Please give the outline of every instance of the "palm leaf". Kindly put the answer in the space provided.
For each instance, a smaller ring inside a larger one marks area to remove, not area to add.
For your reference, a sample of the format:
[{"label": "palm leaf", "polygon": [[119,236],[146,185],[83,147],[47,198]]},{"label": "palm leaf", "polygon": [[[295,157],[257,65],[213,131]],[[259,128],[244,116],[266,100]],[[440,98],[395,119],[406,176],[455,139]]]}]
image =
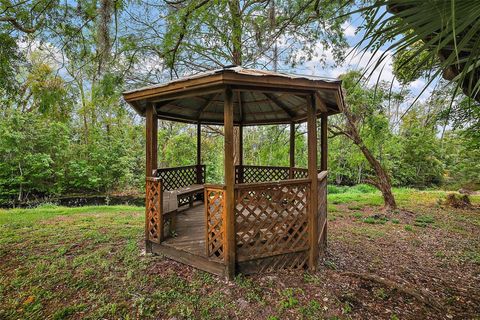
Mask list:
[{"label": "palm leaf", "polygon": [[390,53],[400,53],[404,50],[408,50],[416,44],[421,43],[415,50],[415,54],[427,53],[426,58],[421,61],[426,64],[417,68],[430,68],[435,69],[430,75],[431,79],[427,79],[427,85],[442,74],[445,79],[452,81],[467,95],[480,102],[480,6],[469,0],[380,0],[349,13],[359,13],[366,17],[365,33],[362,40],[355,46],[355,50],[366,52],[378,53],[381,47],[387,46],[387,50],[381,53],[378,60],[372,59],[368,61],[368,67],[370,74],[377,70]]}]

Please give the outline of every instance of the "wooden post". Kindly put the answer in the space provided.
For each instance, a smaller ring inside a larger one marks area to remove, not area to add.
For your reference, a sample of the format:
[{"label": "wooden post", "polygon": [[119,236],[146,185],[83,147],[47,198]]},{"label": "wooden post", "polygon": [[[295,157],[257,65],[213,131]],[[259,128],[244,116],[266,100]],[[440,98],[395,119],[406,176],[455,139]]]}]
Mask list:
[{"label": "wooden post", "polygon": [[[327,138],[328,130],[328,121],[327,123],[328,116],[326,113],[322,113],[321,118],[321,171],[326,171],[328,168],[328,142]],[[325,207],[324,212],[320,218],[324,226],[323,229],[318,231],[321,232],[321,244],[322,245],[321,252],[322,256],[327,246],[327,230],[328,226],[327,213],[327,201],[326,196],[324,200],[325,201],[324,206]],[[327,188],[326,184],[324,188]],[[325,189],[325,195],[327,191]]]},{"label": "wooden post", "polygon": [[199,121],[197,124],[197,159],[196,163],[197,165],[201,165],[201,125]]},{"label": "wooden post", "polygon": [[325,171],[327,170],[328,162],[328,148],[327,135],[328,133],[327,114],[323,113],[321,116],[321,167],[320,165],[321,171]]},{"label": "wooden post", "polygon": [[240,124],[239,127],[239,157],[238,176],[238,181],[239,183],[243,183],[243,175],[244,171],[243,164],[244,156],[243,151],[243,125]]},{"label": "wooden post", "polygon": [[293,123],[290,123],[290,148],[289,152],[290,158],[290,163],[289,178],[292,179],[294,178],[293,169],[295,166],[295,133],[296,135],[295,128],[295,123],[291,122]]},{"label": "wooden post", "polygon": [[235,243],[235,228],[234,205],[234,187],[235,181],[234,152],[233,111],[233,96],[231,88],[227,87],[224,93],[224,161],[225,183],[225,205],[224,210],[226,211],[224,216],[226,221],[223,221],[225,229],[224,257],[226,265],[226,275],[229,280],[233,279],[235,275],[235,256],[236,252]]},{"label": "wooden post", "polygon": [[[153,170],[157,168],[157,142],[158,120],[156,116],[154,105],[148,103],[146,110],[146,174],[146,178],[153,177]],[[150,208],[146,205],[145,224],[145,234],[146,252],[151,254],[152,250],[152,245],[149,240],[148,220],[148,216]]]},{"label": "wooden post", "polygon": [[239,165],[243,165],[243,125],[240,124],[239,127]]},{"label": "wooden post", "polygon": [[317,167],[317,132],[315,96],[311,95],[308,99],[307,108],[307,132],[308,136],[307,140],[308,146],[308,176],[311,181],[311,186],[308,204],[309,202],[308,210],[309,217],[308,221],[309,231],[309,242],[310,246],[309,257],[309,268],[311,271],[315,271],[317,267],[318,257],[318,236],[319,232],[318,227],[318,190]]},{"label": "wooden post", "polygon": [[150,177],[153,176],[153,170],[157,169],[157,158],[158,160],[157,151],[157,145],[158,119],[156,118],[156,114],[155,109],[153,104],[148,104],[146,110],[146,177]]},{"label": "wooden post", "polygon": [[199,121],[197,124],[197,150],[196,169],[196,176],[197,184],[201,184],[203,183],[202,174],[202,169],[201,164],[202,166],[201,157],[201,124]]}]

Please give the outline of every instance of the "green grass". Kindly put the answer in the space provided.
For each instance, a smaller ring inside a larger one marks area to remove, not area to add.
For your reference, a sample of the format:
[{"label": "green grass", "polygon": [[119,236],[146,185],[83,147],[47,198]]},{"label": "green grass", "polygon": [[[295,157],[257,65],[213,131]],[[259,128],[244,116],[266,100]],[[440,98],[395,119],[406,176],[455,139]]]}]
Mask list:
[{"label": "green grass", "polygon": [[389,220],[385,217],[381,217],[371,216],[366,218],[365,217],[362,221],[365,223],[370,224],[384,224]]},{"label": "green grass", "polygon": [[416,216],[414,224],[415,226],[426,227],[429,225],[434,223],[435,221],[435,220],[432,216],[428,215],[421,215],[417,217]]},{"label": "green grass", "polygon": [[[348,204],[348,208],[351,210],[357,210],[362,208],[365,206],[377,207],[383,205],[383,200],[380,192],[376,189],[367,185],[361,185],[350,187],[328,185],[328,200],[330,204],[338,205],[341,204]],[[439,190],[429,190],[421,191],[409,188],[392,188],[398,205],[407,207],[424,205],[433,206],[438,205],[439,201],[446,199],[446,195],[451,192]],[[473,204],[480,204],[480,195],[469,196]]]},{"label": "green grass", "polygon": [[[244,312],[258,310],[262,317],[312,319],[324,318],[324,300],[316,300],[315,291],[325,283],[324,273],[302,274],[295,285],[278,285],[284,278],[253,278],[240,275],[230,284],[207,273],[184,267],[160,257],[142,255],[140,250],[143,240],[144,208],[127,206],[98,206],[67,208],[48,204],[34,209],[0,210],[0,319],[66,319],[70,318],[101,319],[167,318],[188,319],[219,319],[248,317]],[[381,193],[366,187],[337,189],[329,195],[329,220],[334,221],[329,228],[329,243],[362,244],[388,241],[388,237],[405,238],[413,247],[422,233],[440,230],[457,234],[465,239],[468,246],[459,251],[435,254],[435,258],[444,261],[451,259],[475,265],[480,265],[479,246],[477,232],[480,222],[479,212],[464,210],[447,210],[440,208],[437,201],[447,194],[441,191],[417,191],[410,189],[394,189],[398,204],[416,212],[404,226],[404,217],[395,215],[388,224],[386,219],[372,217],[382,204]],[[355,308],[343,303],[335,306],[329,305],[329,316],[341,318],[355,314]],[[332,260],[324,261],[323,270],[329,272],[341,272],[343,267]],[[246,311],[239,310],[238,301],[241,297],[247,305]],[[386,299],[380,291],[375,293],[379,300]],[[471,197],[474,204],[480,203],[480,197]],[[312,286],[313,294],[306,291]]]}]

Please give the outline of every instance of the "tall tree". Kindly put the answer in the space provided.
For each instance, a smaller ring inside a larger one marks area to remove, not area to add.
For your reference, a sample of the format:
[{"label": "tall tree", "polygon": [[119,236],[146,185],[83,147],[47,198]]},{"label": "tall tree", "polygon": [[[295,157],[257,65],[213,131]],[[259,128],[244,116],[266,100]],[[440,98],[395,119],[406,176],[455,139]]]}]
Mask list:
[{"label": "tall tree", "polygon": [[[359,81],[363,80],[360,72],[353,71],[341,76],[346,93],[346,101],[344,109],[342,111],[342,117],[339,122],[331,124],[329,129],[333,136],[343,135],[353,142],[360,150],[373,170],[374,175],[365,178],[364,182],[371,184],[381,191],[384,201],[384,209],[389,210],[396,209],[397,205],[392,190],[392,185],[389,173],[365,142],[361,134],[362,128],[369,125],[368,120],[372,120],[374,115],[385,113],[385,108],[383,104],[387,101],[388,93],[388,89],[380,90],[375,90],[375,88],[362,88]],[[382,143],[378,138],[377,142],[380,146]]]},{"label": "tall tree", "polygon": [[[187,2],[181,1],[168,4],[176,10],[171,10],[168,19],[168,27],[163,43],[166,49],[166,60],[174,70],[181,71],[185,68],[197,70],[211,69],[233,64],[249,67],[266,67],[274,64],[275,52],[274,47],[278,45],[283,62],[292,65],[313,58],[316,46],[321,45],[326,49],[331,49],[338,62],[342,59],[346,45],[342,25],[345,19],[337,17],[344,9],[340,2],[304,0],[286,1],[248,1],[230,0],[205,2],[196,0]],[[325,57],[319,57],[320,62]],[[271,7],[273,2],[275,10]]]}]

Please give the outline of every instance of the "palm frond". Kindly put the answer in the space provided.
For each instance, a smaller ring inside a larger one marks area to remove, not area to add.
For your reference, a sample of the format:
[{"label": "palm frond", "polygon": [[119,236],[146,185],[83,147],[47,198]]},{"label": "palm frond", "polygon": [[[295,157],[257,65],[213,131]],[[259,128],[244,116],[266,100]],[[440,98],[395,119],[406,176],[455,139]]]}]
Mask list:
[{"label": "palm frond", "polygon": [[[388,54],[395,54],[415,48],[415,55],[426,53],[426,58],[422,61],[425,65],[416,66],[416,68],[435,69],[429,77],[437,77],[441,75],[446,79],[452,81],[467,95],[480,102],[480,6],[473,1],[468,0],[379,0],[350,13],[361,13],[365,18],[364,35],[362,41],[357,44],[355,49],[364,52],[381,52],[378,61],[369,61],[370,72],[379,68],[382,62]],[[382,52],[380,48],[388,48]]]}]

